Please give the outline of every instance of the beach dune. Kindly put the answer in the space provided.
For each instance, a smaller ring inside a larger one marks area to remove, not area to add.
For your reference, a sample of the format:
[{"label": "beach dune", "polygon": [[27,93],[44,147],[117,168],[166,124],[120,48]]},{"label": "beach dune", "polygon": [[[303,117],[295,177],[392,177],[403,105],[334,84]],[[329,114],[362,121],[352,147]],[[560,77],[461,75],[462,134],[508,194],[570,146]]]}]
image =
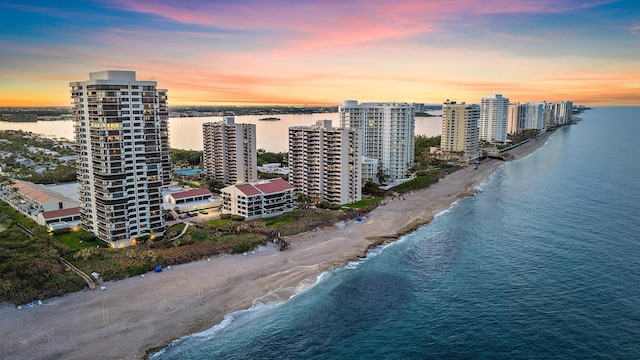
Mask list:
[{"label": "beach dune", "polygon": [[[361,222],[351,222],[341,229],[322,229],[291,238],[291,250],[280,252],[270,245],[247,255],[229,255],[177,266],[163,272],[106,283],[107,290],[83,291],[45,301],[43,305],[21,310],[11,307],[0,308],[0,359],[143,359],[151,349],[160,349],[173,340],[188,334],[205,330],[221,322],[226,314],[251,307],[255,301],[285,301],[302,287],[313,283],[317,276],[325,271],[343,266],[349,261],[365,256],[368,248],[385,241],[390,241],[430,221],[437,212],[447,209],[457,199],[472,194],[475,187],[487,178],[502,162],[498,160],[489,160],[480,164],[477,169],[469,167],[448,175],[428,189],[413,192],[396,199],[388,199]],[[530,153],[545,142],[550,134],[546,134],[508,152],[516,158]]]}]

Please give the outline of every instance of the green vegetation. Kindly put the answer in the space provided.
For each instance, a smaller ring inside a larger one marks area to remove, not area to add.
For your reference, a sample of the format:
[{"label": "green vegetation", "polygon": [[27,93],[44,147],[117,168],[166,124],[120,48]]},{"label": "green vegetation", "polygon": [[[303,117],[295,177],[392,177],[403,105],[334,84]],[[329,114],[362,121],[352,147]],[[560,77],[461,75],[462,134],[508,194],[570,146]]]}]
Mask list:
[{"label": "green vegetation", "polygon": [[428,187],[436,182],[447,174],[458,170],[458,167],[450,167],[448,168],[438,168],[419,172],[417,177],[414,179],[401,184],[393,188],[393,190],[399,193],[404,193]]},{"label": "green vegetation", "polygon": [[345,204],[338,207],[344,208],[353,209],[361,209],[366,208],[378,203],[378,202],[382,200],[382,197],[378,196],[368,199],[364,199],[358,202],[349,204]]},{"label": "green vegetation", "polygon": [[273,217],[262,219],[262,222],[268,227],[278,227],[291,223],[295,222],[300,218],[294,214],[284,214],[274,217]]},{"label": "green vegetation", "polygon": [[[75,155],[75,150],[62,146],[53,140],[45,138],[40,138],[33,134],[19,130],[6,130],[0,132],[0,139],[8,140],[0,143],[0,151],[6,151],[7,155],[0,159],[0,164],[5,166],[4,172],[15,178],[23,179],[35,183],[60,183],[76,181],[76,171],[74,162],[65,162],[60,159],[60,156]],[[19,161],[22,157],[24,161],[32,161],[31,165],[27,165],[23,162]],[[27,150],[31,146],[33,151]]]},{"label": "green vegetation", "polygon": [[30,182],[41,184],[63,183],[74,182],[77,180],[76,169],[75,164],[62,164],[57,166],[53,169],[39,173],[34,172],[30,169],[21,170],[16,174],[19,176]]},{"label": "green vegetation", "polygon": [[416,164],[414,168],[417,170],[423,170],[428,169],[432,162],[429,157],[429,153],[430,147],[439,147],[441,142],[441,136],[428,137],[421,135],[417,135],[414,140],[414,144],[415,160]]},{"label": "green vegetation", "polygon": [[64,234],[58,235],[54,235],[54,239],[59,242],[67,246],[70,251],[75,251],[86,248],[92,248],[98,246],[96,242],[86,241],[82,240],[79,235],[81,233],[75,232],[71,232]]},{"label": "green vegetation", "polygon": [[201,151],[185,150],[172,148],[170,156],[173,165],[179,167],[201,167],[202,161],[202,156],[203,152]]},{"label": "green vegetation", "polygon": [[268,152],[263,149],[257,149],[257,165],[260,166],[270,163],[278,163],[282,164],[287,162],[288,153],[280,153]]},{"label": "green vegetation", "polygon": [[83,280],[63,265],[60,260],[60,253],[67,247],[51,240],[45,229],[31,220],[24,217],[4,202],[0,202],[0,224],[3,230],[0,234],[0,302],[9,302],[17,304],[64,294],[68,292],[80,290],[85,284]]},{"label": "green vegetation", "polygon": [[517,144],[528,139],[530,139],[534,138],[538,136],[540,132],[540,130],[534,129],[529,129],[521,132],[520,133],[510,134],[507,135],[507,139],[511,140],[513,144]]},{"label": "green vegetation", "polygon": [[225,225],[233,221],[234,220],[228,219],[212,219],[214,220],[210,220],[203,223],[206,225],[212,227],[217,227]]}]

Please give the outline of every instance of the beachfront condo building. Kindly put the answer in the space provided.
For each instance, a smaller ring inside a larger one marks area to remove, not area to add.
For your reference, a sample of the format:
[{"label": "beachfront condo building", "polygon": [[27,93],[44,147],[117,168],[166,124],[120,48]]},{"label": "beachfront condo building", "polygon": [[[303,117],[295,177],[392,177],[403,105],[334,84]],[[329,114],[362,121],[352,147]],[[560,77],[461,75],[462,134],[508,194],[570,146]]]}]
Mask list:
[{"label": "beachfront condo building", "polygon": [[479,135],[480,139],[489,142],[505,142],[506,140],[508,125],[509,99],[504,97],[500,94],[493,94],[481,99],[481,108],[479,128]]},{"label": "beachfront condo building", "polygon": [[135,71],[108,70],[89,74],[89,80],[70,83],[75,118],[74,129],[78,160],[77,173],[81,221],[84,227],[114,247],[122,247],[135,244],[138,238],[163,235],[165,230],[162,206],[163,201],[161,189],[169,184],[171,167],[168,129],[167,90],[158,89],[156,81],[137,81]]},{"label": "beachfront condo building", "polygon": [[560,101],[556,102],[547,103],[546,106],[545,126],[550,127],[562,125],[567,124],[571,122],[572,114],[572,110],[573,106],[571,101]]},{"label": "beachfront condo building", "polygon": [[508,126],[507,131],[509,134],[513,134],[521,132],[524,128],[524,123],[525,109],[524,105],[517,102],[509,104],[508,117]]},{"label": "beachfront condo building", "polygon": [[257,181],[257,170],[256,128],[254,124],[236,124],[233,116],[225,116],[221,122],[209,122],[203,124],[203,153],[204,173],[226,184],[232,184]]},{"label": "beachfront condo building", "polygon": [[361,170],[362,147],[360,129],[333,128],[331,120],[320,120],[313,126],[297,126],[289,128],[289,151],[288,155],[289,167],[289,182],[295,187],[297,192],[305,195],[313,202],[326,202],[332,205],[336,205],[356,202],[361,200],[361,189],[362,185]]},{"label": "beachfront condo building", "polygon": [[294,197],[295,191],[294,187],[283,179],[278,178],[257,182],[252,182],[232,185],[221,189],[222,202],[221,209],[221,214],[227,214],[244,217],[247,220],[262,218],[280,215],[293,210],[295,207]]},{"label": "beachfront condo building", "polygon": [[467,104],[464,102],[459,103],[448,100],[443,103],[442,112],[442,124],[441,151],[458,152],[464,153],[463,159],[467,161],[478,157],[478,146],[479,140],[478,127],[478,123],[480,116],[480,106],[476,104]]},{"label": "beachfront condo building", "polygon": [[530,102],[525,104],[524,105],[524,120],[523,129],[535,129],[542,130],[545,126],[545,112],[546,102]]},{"label": "beachfront condo building", "polygon": [[527,130],[535,129],[542,130],[545,126],[546,106],[546,102],[531,102],[523,104],[517,103],[509,104],[508,127],[508,133],[518,133]]},{"label": "beachfront condo building", "polygon": [[408,178],[414,162],[415,109],[412,104],[402,103],[365,103],[359,104],[354,100],[346,100],[339,108],[340,127],[350,129],[360,129],[362,138],[362,155],[370,158],[377,159],[383,173],[390,179],[399,179]]}]

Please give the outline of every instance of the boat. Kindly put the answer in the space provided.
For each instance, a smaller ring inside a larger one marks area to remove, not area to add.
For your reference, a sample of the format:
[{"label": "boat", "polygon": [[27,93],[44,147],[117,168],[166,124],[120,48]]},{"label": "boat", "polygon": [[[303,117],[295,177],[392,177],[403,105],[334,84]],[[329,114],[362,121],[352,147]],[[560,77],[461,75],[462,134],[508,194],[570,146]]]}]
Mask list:
[{"label": "boat", "polygon": [[262,118],[258,120],[260,121],[278,121],[282,119],[275,117],[265,117],[267,118]]}]

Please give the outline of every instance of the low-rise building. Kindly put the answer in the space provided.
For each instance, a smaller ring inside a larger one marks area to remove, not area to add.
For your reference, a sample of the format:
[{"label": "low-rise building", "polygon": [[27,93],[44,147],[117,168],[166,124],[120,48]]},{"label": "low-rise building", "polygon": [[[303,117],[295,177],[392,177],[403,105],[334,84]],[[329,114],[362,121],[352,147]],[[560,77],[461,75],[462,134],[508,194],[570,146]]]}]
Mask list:
[{"label": "low-rise building", "polygon": [[294,198],[294,187],[283,179],[278,178],[259,182],[232,185],[221,189],[222,199],[221,214],[227,214],[241,216],[248,220],[266,217],[277,216],[295,209]]},{"label": "low-rise building", "polygon": [[207,200],[212,197],[211,191],[207,189],[194,189],[190,190],[171,193],[165,196],[165,202],[173,204],[179,204],[189,202]]},{"label": "low-rise building", "polygon": [[36,220],[39,225],[45,226],[51,229],[55,229],[72,227],[79,224],[81,219],[79,207],[70,208],[57,210],[46,211],[42,212],[37,215]]},{"label": "low-rise building", "polygon": [[37,220],[37,215],[43,212],[73,208],[75,208],[79,205],[76,201],[49,189],[45,185],[35,184],[20,180],[14,179],[10,185],[4,187],[2,194],[3,199],[18,211],[34,220]]}]

